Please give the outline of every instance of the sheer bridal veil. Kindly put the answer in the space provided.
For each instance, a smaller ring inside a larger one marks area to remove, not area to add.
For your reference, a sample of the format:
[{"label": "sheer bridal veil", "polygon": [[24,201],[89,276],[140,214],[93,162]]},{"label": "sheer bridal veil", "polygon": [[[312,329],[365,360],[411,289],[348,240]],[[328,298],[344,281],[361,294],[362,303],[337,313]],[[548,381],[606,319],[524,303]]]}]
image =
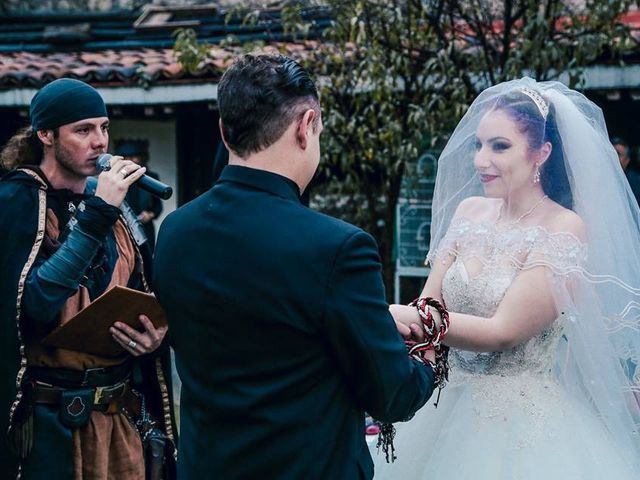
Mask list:
[{"label": "sheer bridal veil", "polygon": [[480,179],[473,164],[476,130],[483,115],[505,96],[521,93],[524,88],[539,94],[549,109],[548,116],[540,115],[540,122],[546,122],[543,131],[555,137],[554,147],[562,152],[557,164],[542,172],[545,192],[550,198],[577,213],[586,226],[586,258],[576,262],[561,261],[554,257],[553,244],[539,250],[544,253],[524,262],[514,259],[523,268],[545,265],[551,281],[557,310],[564,334],[554,355],[554,370],[560,382],[600,418],[616,441],[616,446],[631,466],[640,471],[640,258],[640,212],[609,139],[601,109],[584,96],[557,82],[536,82],[529,77],[488,88],[475,100],[455,130],[440,157],[433,201],[430,262],[437,257],[457,206],[464,199],[471,196],[484,196]]}]

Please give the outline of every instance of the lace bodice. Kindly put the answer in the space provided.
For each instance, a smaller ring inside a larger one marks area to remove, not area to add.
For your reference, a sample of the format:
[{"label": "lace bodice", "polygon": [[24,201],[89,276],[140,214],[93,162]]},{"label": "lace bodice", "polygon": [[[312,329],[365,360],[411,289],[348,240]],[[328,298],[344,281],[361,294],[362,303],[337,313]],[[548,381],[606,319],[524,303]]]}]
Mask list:
[{"label": "lace bodice", "polygon": [[[553,274],[561,276],[586,260],[586,246],[573,235],[566,233],[550,233],[541,227],[506,226],[484,223],[476,223],[466,219],[456,219],[438,249],[429,255],[430,261],[438,261],[445,254],[453,254],[456,258],[443,279],[442,292],[445,303],[450,311],[486,317],[493,314],[516,276],[524,269],[545,265]],[[536,373],[545,373],[551,370],[554,351],[562,334],[562,322],[559,317],[549,328],[530,340],[507,351],[491,353],[478,353],[453,350],[451,357],[452,367],[472,373],[480,373],[504,375],[514,375],[525,372]],[[467,264],[475,266],[475,272],[472,276],[467,268]]]}]

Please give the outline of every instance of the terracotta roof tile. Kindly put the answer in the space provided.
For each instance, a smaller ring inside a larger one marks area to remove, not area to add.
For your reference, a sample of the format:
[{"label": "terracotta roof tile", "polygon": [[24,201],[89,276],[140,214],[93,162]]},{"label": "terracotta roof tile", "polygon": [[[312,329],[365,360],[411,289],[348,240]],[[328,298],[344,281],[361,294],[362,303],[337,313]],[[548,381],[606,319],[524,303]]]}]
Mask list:
[{"label": "terracotta roof tile", "polygon": [[[27,88],[38,88],[51,81],[63,77],[77,78],[97,86],[104,85],[114,86],[137,85],[150,79],[155,84],[216,82],[235,56],[243,52],[242,47],[226,47],[212,46],[209,57],[193,75],[185,71],[175,58],[172,49],[154,49],[150,48],[119,50],[106,50],[98,52],[67,52],[45,53],[22,52],[0,53],[0,89]],[[317,42],[310,41],[299,44],[278,42],[263,48],[265,52],[275,53],[283,51],[295,57],[315,49]]]},{"label": "terracotta roof tile", "polygon": [[163,69],[163,73],[168,77],[173,77],[171,78],[177,77],[183,73],[183,70],[180,64],[176,63],[173,63],[168,65]]}]

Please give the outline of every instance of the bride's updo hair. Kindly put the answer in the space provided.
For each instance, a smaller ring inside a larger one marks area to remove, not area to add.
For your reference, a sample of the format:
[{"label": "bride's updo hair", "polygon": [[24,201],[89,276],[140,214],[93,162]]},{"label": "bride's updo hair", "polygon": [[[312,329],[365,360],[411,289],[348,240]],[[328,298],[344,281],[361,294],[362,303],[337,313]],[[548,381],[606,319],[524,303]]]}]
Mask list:
[{"label": "bride's updo hair", "polygon": [[[544,103],[539,104],[529,95],[520,89],[514,89],[498,98],[493,107],[494,110],[504,110],[514,119],[519,126],[521,132],[527,134],[529,147],[534,150],[539,150],[546,141],[551,142],[552,150],[549,157],[540,170],[540,180],[544,193],[557,203],[569,209],[573,208],[573,199],[565,165],[562,142],[555,119],[555,110],[553,105],[536,92],[539,97],[536,101]],[[546,118],[543,113],[547,107]]]}]

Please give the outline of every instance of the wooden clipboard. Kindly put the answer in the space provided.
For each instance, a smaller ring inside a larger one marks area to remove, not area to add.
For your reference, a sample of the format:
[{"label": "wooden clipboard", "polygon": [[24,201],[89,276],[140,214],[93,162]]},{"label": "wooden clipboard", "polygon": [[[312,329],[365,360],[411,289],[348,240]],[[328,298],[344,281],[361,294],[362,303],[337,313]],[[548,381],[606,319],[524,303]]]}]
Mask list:
[{"label": "wooden clipboard", "polygon": [[120,286],[114,286],[99,297],[64,324],[60,326],[43,339],[44,344],[66,349],[107,357],[115,357],[120,355],[125,351],[112,337],[109,328],[117,321],[127,324],[136,330],[143,331],[144,327],[138,318],[140,314],[145,314],[152,322],[156,328],[167,325],[166,317],[162,308],[153,294],[143,292]]}]

